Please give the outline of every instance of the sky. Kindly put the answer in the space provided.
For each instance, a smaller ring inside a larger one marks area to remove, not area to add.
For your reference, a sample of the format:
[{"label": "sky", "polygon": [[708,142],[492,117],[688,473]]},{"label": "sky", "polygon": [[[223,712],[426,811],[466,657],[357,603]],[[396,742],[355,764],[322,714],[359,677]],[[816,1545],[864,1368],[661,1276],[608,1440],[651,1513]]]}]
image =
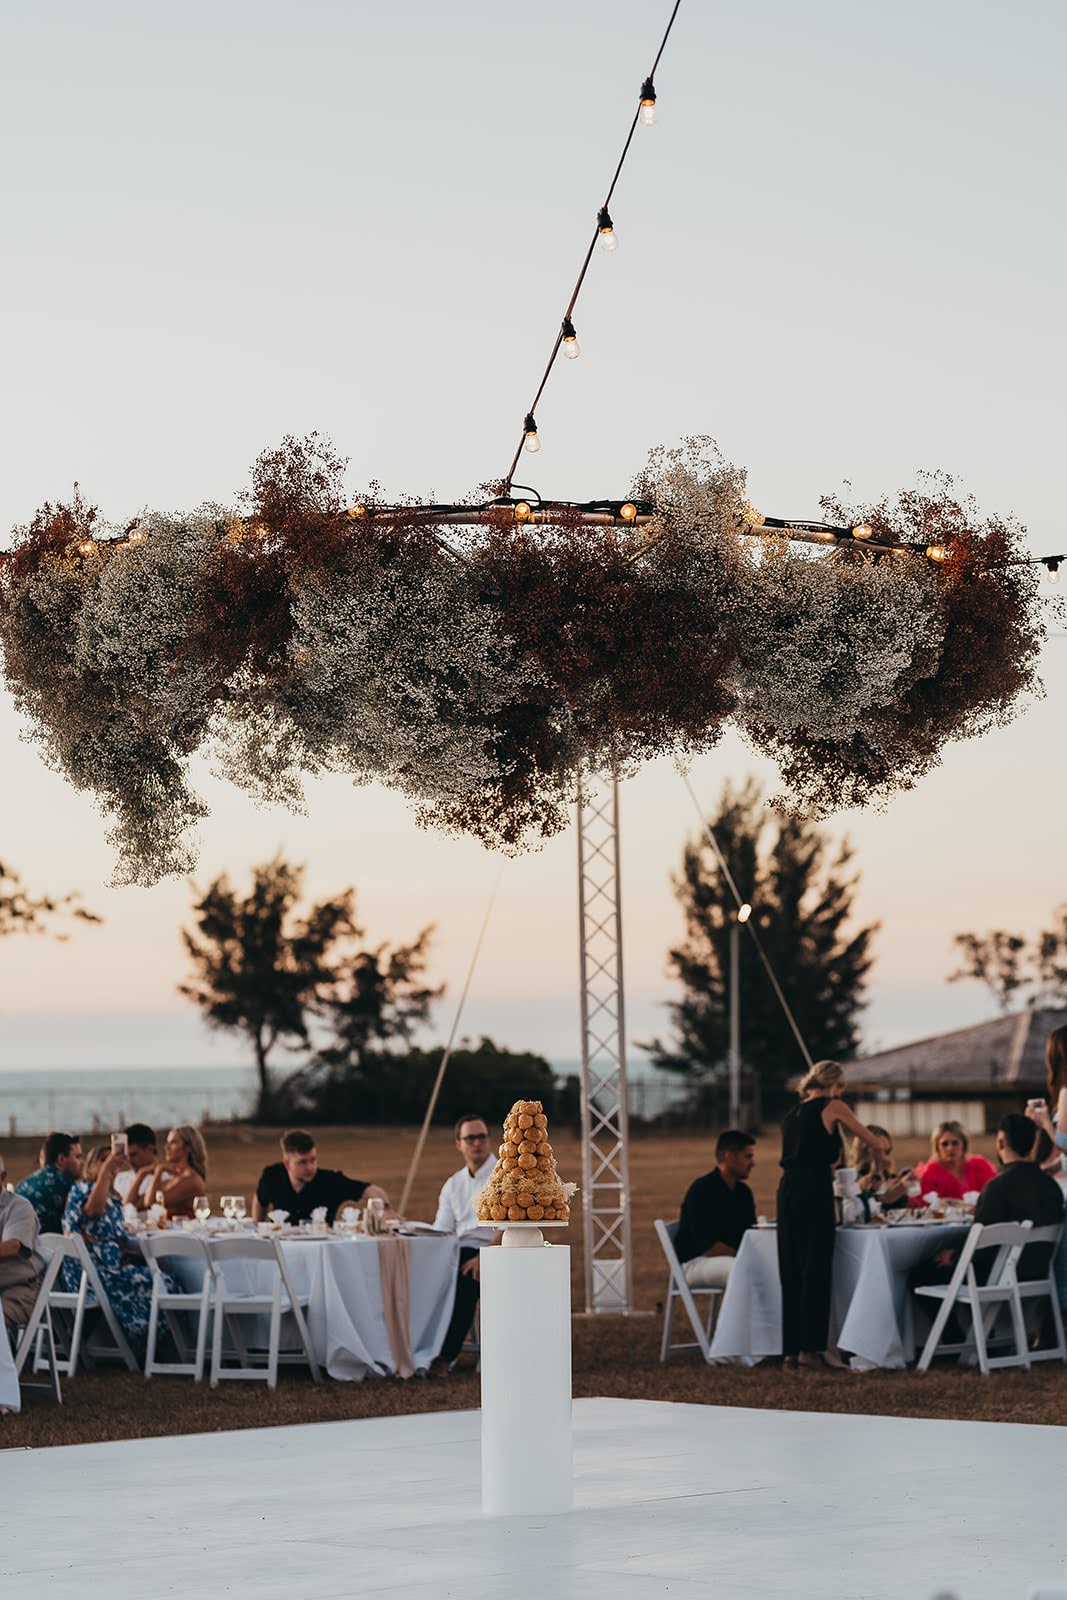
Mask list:
[{"label": "sky", "polygon": [[[109,519],[235,499],[258,452],[289,434],[325,433],[349,461],[353,490],[377,478],[385,495],[454,497],[505,471],[670,6],[660,0],[452,0],[452,4],[185,0],[181,7],[0,0],[3,375],[0,381],[0,536],[77,482]],[[749,496],[765,514],[817,517],[819,496],[849,481],[861,501],[907,486],[920,468],[951,470],[986,510],[1018,515],[1035,552],[1063,548],[1062,82],[1067,13],[1057,2],[897,4],[684,1],[657,76],[658,126],[638,132],[612,207],[621,249],[595,258],[575,316],[583,356],[558,366],[540,407],[535,484],[546,497],[622,497],[651,447],[706,433],[749,474]],[[309,785],[306,816],[261,809],[197,767],[207,804],[196,884],[225,870],[238,882],[276,849],[305,864],[312,896],[354,884],[370,939],[404,939],[434,922],[433,975],[449,985],[435,1033],[445,1034],[494,882],[501,886],[462,1029],[563,1060],[579,1055],[574,831],[515,861],[418,830],[400,798],[333,778]],[[946,985],[956,931],[1001,926],[1035,932],[1067,896],[1062,841],[1067,639],[1056,637],[1042,660],[1047,693],[1005,730],[947,749],[941,768],[882,812],[844,813],[829,825],[857,847],[859,918],[881,923],[864,1040],[871,1049],[983,1019],[993,1006],[977,984]],[[4,691],[0,698],[0,856],[36,891],[77,889],[105,921],[68,939],[6,939],[0,964],[0,1067],[169,1066],[242,1060],[236,1041],[209,1036],[175,988],[186,973],[178,929],[189,921],[190,883],[111,889],[111,854],[92,802],[45,768]],[[620,796],[629,1037],[665,1032],[666,952],[682,931],[669,883],[696,814],[669,762],[629,779]],[[693,787],[710,808],[726,780],[776,776],[732,734],[693,766]]]}]

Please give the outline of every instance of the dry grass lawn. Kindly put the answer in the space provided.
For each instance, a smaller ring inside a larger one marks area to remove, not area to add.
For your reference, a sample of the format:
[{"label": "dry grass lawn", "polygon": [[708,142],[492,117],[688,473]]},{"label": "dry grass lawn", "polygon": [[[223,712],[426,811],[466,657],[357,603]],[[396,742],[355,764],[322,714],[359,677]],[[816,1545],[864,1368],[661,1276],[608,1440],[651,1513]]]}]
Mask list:
[{"label": "dry grass lawn", "polygon": [[[709,1136],[639,1137],[631,1148],[631,1169],[635,1298],[639,1314],[631,1318],[574,1317],[574,1391],[579,1396],[603,1395],[738,1406],[1058,1423],[1067,1400],[1067,1371],[1051,1362],[1026,1373],[998,1373],[986,1378],[948,1368],[922,1377],[909,1373],[787,1375],[775,1367],[706,1366],[698,1357],[680,1356],[663,1366],[658,1362],[659,1315],[667,1273],[651,1224],[655,1217],[672,1218],[688,1181],[711,1164]],[[64,1386],[64,1406],[29,1397],[21,1417],[0,1420],[0,1446],[16,1447],[477,1407],[478,1378],[467,1370],[442,1383],[411,1381],[326,1382],[318,1389],[300,1374],[286,1373],[273,1396],[258,1386],[228,1385],[215,1392],[184,1379],[144,1379],[113,1370],[70,1379]],[[398,1198],[414,1142],[411,1130],[330,1129],[317,1132],[321,1162],[382,1183]],[[277,1157],[276,1134],[261,1129],[228,1127],[209,1134],[211,1193],[252,1192],[260,1167]],[[409,1208],[412,1215],[432,1219],[439,1185],[458,1163],[450,1138],[443,1130],[431,1136]],[[773,1215],[777,1172],[777,1139],[770,1134],[760,1145],[753,1181],[759,1211]],[[552,1132],[562,1175],[581,1180],[580,1148],[572,1134]],[[24,1139],[4,1146],[10,1170],[15,1178],[35,1164],[35,1145]],[[567,1235],[572,1250],[574,1306],[584,1307],[580,1222]],[[926,1153],[920,1141],[899,1141],[897,1164],[911,1164]],[[990,1140],[975,1147],[992,1155]]]}]

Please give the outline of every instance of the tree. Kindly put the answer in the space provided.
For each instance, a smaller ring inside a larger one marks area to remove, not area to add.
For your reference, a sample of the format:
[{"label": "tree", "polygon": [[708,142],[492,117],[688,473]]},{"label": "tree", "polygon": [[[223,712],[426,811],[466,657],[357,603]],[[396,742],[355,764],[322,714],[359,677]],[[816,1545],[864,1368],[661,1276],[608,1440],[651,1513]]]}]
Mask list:
[{"label": "tree", "polygon": [[980,935],[970,932],[957,934],[954,939],[960,958],[960,967],[949,975],[949,983],[973,978],[985,984],[995,996],[1002,1011],[1008,1011],[1017,998],[1031,1005],[1067,1006],[1067,907],[1066,903],[1054,910],[1054,927],[1042,931],[1030,941],[1022,935],[996,930]]},{"label": "tree", "polygon": [[[82,905],[78,894],[70,894],[57,898],[47,895],[34,898],[26,891],[18,874],[0,862],[0,937],[21,933],[41,933],[49,931],[54,917],[69,916],[84,922],[100,924],[103,919]],[[69,934],[61,929],[53,932],[56,939],[65,940]]]},{"label": "tree", "polygon": [[372,952],[353,949],[364,933],[355,920],[355,891],[351,888],[315,904],[302,916],[296,913],[303,886],[303,870],[278,857],[253,869],[252,891],[242,898],[224,874],[215,880],[194,906],[199,935],[183,930],[182,938],[195,970],[194,981],[180,986],[180,992],[199,1005],[210,1027],[238,1032],[252,1044],[259,1082],[259,1116],[271,1116],[276,1095],[270,1072],[270,1056],[277,1046],[313,1049],[313,1024],[321,1018],[334,1026],[340,1050],[344,1041],[407,1035],[434,992],[421,999],[404,978],[424,956],[429,929],[411,946],[392,952],[384,945]]},{"label": "tree", "polygon": [[[757,782],[749,779],[739,791],[728,784],[709,822],[741,894],[754,908],[752,921],[813,1059],[850,1057],[859,1046],[858,1020],[872,963],[871,944],[877,924],[849,932],[857,877],[848,871],[853,851],[846,840],[834,852],[827,836],[809,822],[788,815],[772,822]],[[673,1048],[654,1041],[648,1046],[658,1068],[687,1074],[724,1073],[729,1039],[729,945],[734,902],[708,843],[701,839],[687,843],[674,889],[685,916],[686,937],[669,955],[669,968],[684,987],[682,998],[669,1006],[674,1028]],[[741,928],[739,942],[740,1056],[763,1090],[778,1093],[805,1062],[750,937]]]}]

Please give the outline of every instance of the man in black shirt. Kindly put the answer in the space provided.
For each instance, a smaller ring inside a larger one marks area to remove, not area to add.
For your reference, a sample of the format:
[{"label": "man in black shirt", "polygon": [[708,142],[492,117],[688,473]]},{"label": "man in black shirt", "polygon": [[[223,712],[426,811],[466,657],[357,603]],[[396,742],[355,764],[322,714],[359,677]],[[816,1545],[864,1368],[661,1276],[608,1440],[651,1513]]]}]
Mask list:
[{"label": "man in black shirt", "polygon": [[[987,1225],[1003,1222],[1031,1221],[1035,1227],[1046,1227],[1064,1220],[1064,1198],[1059,1186],[1049,1174],[1042,1171],[1036,1160],[1037,1132],[1033,1122],[1022,1114],[1012,1112],[1001,1121],[996,1138],[996,1148],[1002,1169],[981,1192],[975,1207],[975,1221]],[[1018,1261],[1017,1276],[1021,1279],[1033,1279],[1047,1275],[1052,1246],[1038,1244],[1025,1246]],[[983,1281],[996,1252],[992,1249],[975,1253],[976,1276]]]},{"label": "man in black shirt", "polygon": [[282,1161],[265,1167],[260,1175],[254,1201],[253,1214],[256,1221],[265,1220],[271,1210],[285,1210],[291,1223],[310,1219],[314,1210],[325,1206],[327,1223],[333,1222],[337,1207],[347,1200],[383,1199],[387,1213],[390,1209],[389,1198],[380,1186],[349,1178],[338,1170],[319,1168],[317,1151],[313,1137],[303,1130],[289,1130],[281,1138]]},{"label": "man in black shirt", "polygon": [[690,1285],[698,1287],[724,1287],[744,1232],[755,1224],[756,1212],[753,1194],[746,1181],[754,1163],[755,1137],[739,1130],[726,1130],[718,1139],[715,1152],[716,1168],[692,1182],[683,1201],[675,1245],[675,1250]]}]

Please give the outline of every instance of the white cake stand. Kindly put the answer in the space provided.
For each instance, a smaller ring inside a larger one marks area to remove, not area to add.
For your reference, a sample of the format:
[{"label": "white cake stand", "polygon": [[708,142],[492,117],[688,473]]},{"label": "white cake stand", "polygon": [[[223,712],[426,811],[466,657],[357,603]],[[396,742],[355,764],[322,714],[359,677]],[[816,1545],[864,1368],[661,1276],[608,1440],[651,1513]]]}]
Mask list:
[{"label": "white cake stand", "polygon": [[542,1221],[535,1222],[527,1221],[503,1223],[504,1231],[501,1243],[502,1247],[536,1247],[545,1243],[542,1230],[549,1229],[566,1228],[570,1226],[570,1221]]}]

